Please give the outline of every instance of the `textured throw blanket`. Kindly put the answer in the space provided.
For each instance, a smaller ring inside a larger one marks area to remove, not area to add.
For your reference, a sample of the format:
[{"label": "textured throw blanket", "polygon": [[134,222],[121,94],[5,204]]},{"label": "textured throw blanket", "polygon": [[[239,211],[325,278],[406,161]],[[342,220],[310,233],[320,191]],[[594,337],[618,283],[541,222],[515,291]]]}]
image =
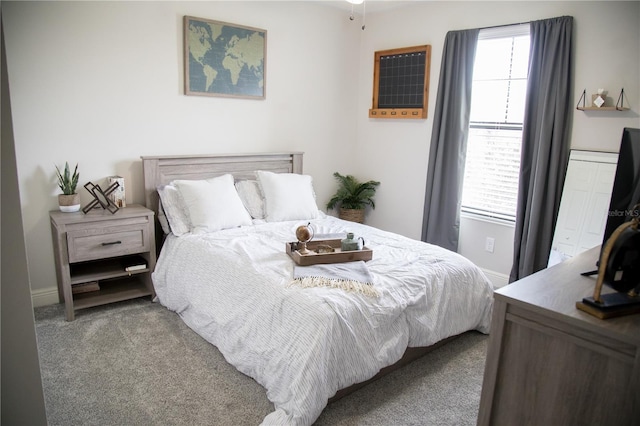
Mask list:
[{"label": "textured throw blanket", "polygon": [[291,284],[305,288],[314,287],[324,287],[339,288],[349,292],[355,292],[374,297],[379,297],[379,292],[373,286],[373,278],[365,262],[363,261],[329,264],[322,264],[306,266],[294,265],[294,278]]}]

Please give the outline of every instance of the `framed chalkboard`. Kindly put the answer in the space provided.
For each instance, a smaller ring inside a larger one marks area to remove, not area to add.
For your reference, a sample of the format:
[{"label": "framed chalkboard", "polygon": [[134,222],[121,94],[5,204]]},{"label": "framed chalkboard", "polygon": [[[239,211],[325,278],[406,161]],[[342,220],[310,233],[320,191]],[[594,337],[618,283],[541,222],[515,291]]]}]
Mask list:
[{"label": "framed chalkboard", "polygon": [[375,52],[373,96],[373,105],[369,112],[369,118],[422,119],[427,117],[431,49],[430,45],[416,46]]}]

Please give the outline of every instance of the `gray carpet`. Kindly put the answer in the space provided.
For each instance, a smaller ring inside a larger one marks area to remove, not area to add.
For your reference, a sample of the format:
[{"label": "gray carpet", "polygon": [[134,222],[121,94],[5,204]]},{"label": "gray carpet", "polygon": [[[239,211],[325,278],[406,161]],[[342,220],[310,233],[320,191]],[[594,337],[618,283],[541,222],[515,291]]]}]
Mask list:
[{"label": "gray carpet", "polygon": [[[261,386],[228,364],[218,350],[185,326],[177,315],[144,298],[77,312],[75,322],[65,322],[62,304],[34,309],[47,414],[49,425],[257,425],[273,408]],[[476,425],[486,350],[487,336],[474,332],[469,332],[395,372],[328,406],[317,421],[316,425]]]}]

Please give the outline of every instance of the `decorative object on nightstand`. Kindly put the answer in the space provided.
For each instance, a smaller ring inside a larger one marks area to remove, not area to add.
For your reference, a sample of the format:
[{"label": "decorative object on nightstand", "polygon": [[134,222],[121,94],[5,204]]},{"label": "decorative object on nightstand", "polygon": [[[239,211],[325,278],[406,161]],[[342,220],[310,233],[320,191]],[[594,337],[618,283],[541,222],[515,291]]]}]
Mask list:
[{"label": "decorative object on nightstand", "polygon": [[89,182],[84,186],[94,199],[82,209],[85,214],[99,206],[115,215],[119,208],[110,197],[110,194],[117,189],[119,185],[117,181],[114,181],[104,192],[100,186]]},{"label": "decorative object on nightstand", "polygon": [[365,182],[358,181],[354,176],[350,175],[343,176],[336,171],[333,176],[338,180],[339,186],[337,191],[327,204],[327,209],[332,209],[339,206],[339,218],[360,223],[364,223],[364,219],[365,209],[368,204],[372,209],[375,208],[374,197],[377,187],[381,183],[372,180]]},{"label": "decorative object on nightstand", "polygon": [[50,218],[59,297],[65,304],[66,321],[73,321],[76,310],[146,296],[155,297],[151,276],[156,264],[154,212],[137,204],[120,209],[116,214],[111,214],[102,209],[95,209],[85,213],[68,214],[55,211],[50,212]]},{"label": "decorative object on nightstand", "polygon": [[124,178],[120,176],[110,176],[106,178],[110,187],[116,181],[118,185],[114,191],[109,194],[109,199],[112,200],[115,205],[119,208],[126,207],[125,192],[125,187]]},{"label": "decorative object on nightstand", "polygon": [[65,162],[65,167],[62,173],[56,164],[56,172],[58,180],[58,185],[63,193],[58,195],[58,202],[60,211],[65,212],[77,212],[81,207],[79,194],[76,193],[76,189],[79,177],[78,168],[78,164],[76,164],[73,174],[71,174],[68,162]]}]

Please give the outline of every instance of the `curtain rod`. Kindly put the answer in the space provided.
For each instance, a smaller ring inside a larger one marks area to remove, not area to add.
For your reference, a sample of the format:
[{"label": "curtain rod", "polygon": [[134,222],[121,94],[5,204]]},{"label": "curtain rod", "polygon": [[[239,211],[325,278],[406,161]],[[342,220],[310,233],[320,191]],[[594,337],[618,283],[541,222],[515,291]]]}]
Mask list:
[{"label": "curtain rod", "polygon": [[[484,27],[478,28],[479,30],[497,28],[505,27],[510,26],[515,26],[527,24],[530,24],[535,21],[527,21],[523,22],[510,24],[506,24],[491,26]],[[547,18],[539,20],[540,21],[547,21],[553,19],[557,19],[569,17],[571,18],[572,17],[567,15],[563,15],[553,18]]]},{"label": "curtain rod", "polygon": [[498,28],[512,26],[516,26],[520,25],[529,24],[531,23],[531,21],[528,21],[524,22],[510,24],[506,24],[491,26],[477,28],[480,30]]}]

